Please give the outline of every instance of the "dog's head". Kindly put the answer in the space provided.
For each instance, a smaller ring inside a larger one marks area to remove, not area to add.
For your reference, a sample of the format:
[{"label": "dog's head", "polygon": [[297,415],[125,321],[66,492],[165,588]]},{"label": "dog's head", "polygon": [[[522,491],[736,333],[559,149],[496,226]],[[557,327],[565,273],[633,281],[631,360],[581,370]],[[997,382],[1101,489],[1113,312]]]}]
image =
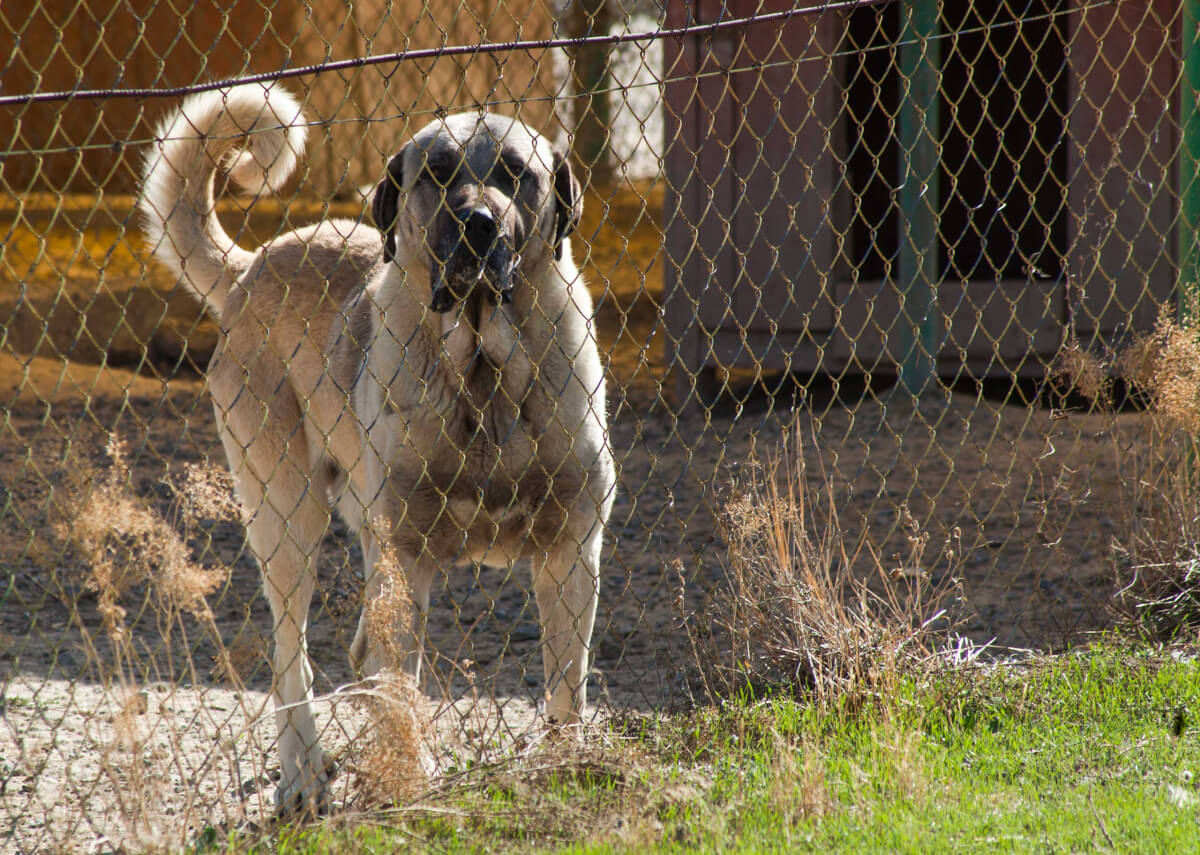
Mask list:
[{"label": "dog's head", "polygon": [[385,261],[405,264],[425,252],[430,267],[431,309],[446,313],[482,286],[492,302],[509,301],[514,287],[523,279],[522,272],[543,261],[548,252],[561,260],[564,240],[579,222],[582,204],[580,187],[564,155],[517,120],[489,114],[463,114],[436,121],[422,130],[388,163],[386,176],[377,187],[372,208],[376,224],[385,235]]}]

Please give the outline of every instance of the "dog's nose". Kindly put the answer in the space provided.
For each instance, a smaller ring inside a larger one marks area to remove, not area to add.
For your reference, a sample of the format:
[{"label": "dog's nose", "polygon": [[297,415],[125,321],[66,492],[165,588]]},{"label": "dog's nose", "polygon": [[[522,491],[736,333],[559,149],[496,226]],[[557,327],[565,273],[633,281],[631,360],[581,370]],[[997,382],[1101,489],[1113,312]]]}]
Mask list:
[{"label": "dog's nose", "polygon": [[463,233],[466,241],[473,254],[480,258],[484,258],[490,253],[498,235],[498,228],[495,218],[487,208],[477,207],[467,212],[465,217],[460,217],[463,224]]}]

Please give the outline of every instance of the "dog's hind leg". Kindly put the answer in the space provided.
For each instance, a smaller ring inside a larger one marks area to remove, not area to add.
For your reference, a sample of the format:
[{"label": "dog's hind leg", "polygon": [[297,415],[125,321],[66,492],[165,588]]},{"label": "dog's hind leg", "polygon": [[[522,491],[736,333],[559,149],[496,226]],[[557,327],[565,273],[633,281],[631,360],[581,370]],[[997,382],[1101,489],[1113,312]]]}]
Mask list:
[{"label": "dog's hind leg", "polygon": [[598,574],[602,526],[598,521],[590,533],[579,543],[566,533],[541,563],[535,560],[533,570],[533,587],[541,621],[546,699],[545,715],[548,719],[561,725],[574,725],[579,723],[586,704],[586,687],[589,664],[589,648],[598,601]]},{"label": "dog's hind leg", "polygon": [[[306,631],[309,608],[316,581],[317,552],[330,518],[322,476],[304,472],[296,460],[306,457],[282,442],[273,442],[268,431],[258,434],[244,449],[226,430],[222,435],[243,503],[250,518],[247,529],[250,546],[261,567],[264,590],[272,611],[274,636],[273,683],[282,777],[276,792],[276,809],[282,814],[297,812],[315,814],[326,808],[326,787],[330,774],[318,737],[312,705],[312,671],[306,651]],[[303,441],[293,437],[292,444]]]}]

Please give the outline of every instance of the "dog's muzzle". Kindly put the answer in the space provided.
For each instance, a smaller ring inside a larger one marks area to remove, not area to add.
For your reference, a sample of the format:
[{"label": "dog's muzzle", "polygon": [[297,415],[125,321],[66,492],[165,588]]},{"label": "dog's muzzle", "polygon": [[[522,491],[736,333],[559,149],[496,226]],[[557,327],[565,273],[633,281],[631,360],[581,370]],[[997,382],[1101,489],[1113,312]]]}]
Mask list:
[{"label": "dog's muzzle", "polygon": [[492,303],[510,302],[515,272],[521,258],[513,249],[509,236],[505,235],[490,210],[480,206],[465,212],[455,212],[450,219],[451,227],[445,230],[435,253],[438,262],[433,267],[431,278],[431,309],[439,314],[450,311],[482,282],[490,286],[488,295]]}]

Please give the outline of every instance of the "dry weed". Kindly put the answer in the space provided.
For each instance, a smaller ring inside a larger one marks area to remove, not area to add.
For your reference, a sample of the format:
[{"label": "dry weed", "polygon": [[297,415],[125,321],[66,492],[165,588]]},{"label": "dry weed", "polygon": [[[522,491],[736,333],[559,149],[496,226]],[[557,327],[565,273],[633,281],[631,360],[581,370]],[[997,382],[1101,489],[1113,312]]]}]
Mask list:
[{"label": "dry weed", "polygon": [[370,688],[358,694],[369,715],[368,733],[357,747],[358,756],[350,763],[355,773],[356,788],[366,806],[404,803],[418,793],[427,781],[421,757],[432,726],[424,710],[424,696],[415,680],[403,670],[403,654],[396,644],[396,627],[412,619],[413,608],[406,576],[392,554],[385,552],[375,571],[379,576],[377,594],[365,605],[369,648],[384,651],[388,665],[372,679]]},{"label": "dry weed", "polygon": [[569,844],[583,840],[620,842],[620,849],[638,851],[661,839],[661,817],[681,805],[702,803],[711,782],[690,771],[654,763],[634,746],[604,747],[565,741],[548,741],[533,749],[522,751],[436,779],[424,800],[401,812],[410,816],[455,814],[464,826],[480,833],[480,851],[515,851],[519,839],[521,851],[539,850],[552,843]]},{"label": "dry weed", "polygon": [[248,516],[236,493],[233,476],[225,469],[207,465],[185,464],[181,478],[166,480],[177,499],[180,515],[184,523],[190,526],[200,524],[204,521],[226,521],[247,522]]},{"label": "dry weed", "polygon": [[[1178,321],[1165,307],[1152,333],[1138,335],[1112,358],[1111,372],[1139,391],[1146,403],[1146,416],[1132,424],[1113,424],[1114,449],[1123,487],[1115,512],[1121,522],[1112,549],[1119,591],[1116,600],[1119,619],[1159,639],[1171,639],[1182,630],[1200,625],[1200,389],[1200,325],[1194,312]],[[1110,402],[1102,394],[1096,402],[1105,406]]]},{"label": "dry weed", "polygon": [[113,436],[106,445],[111,464],[103,473],[84,468],[70,487],[64,504],[66,517],[59,526],[59,534],[77,550],[89,567],[88,586],[97,593],[105,631],[116,642],[124,636],[125,609],[119,604],[122,597],[136,584],[150,583],[162,612],[173,616],[185,611],[200,621],[211,622],[212,616],[206,598],[228,580],[228,567],[206,567],[194,560],[186,541],[188,532],[180,532],[133,493],[129,486],[130,475],[124,444]]},{"label": "dry weed", "polygon": [[887,771],[887,784],[892,799],[897,801],[918,802],[925,798],[931,786],[932,776],[926,766],[921,753],[922,735],[918,732],[898,726],[890,721],[880,741],[880,747],[888,761],[884,766]]},{"label": "dry weed", "polygon": [[422,760],[422,748],[428,736],[430,724],[423,708],[423,695],[411,676],[402,672],[388,669],[375,676],[370,689],[358,694],[370,717],[365,738],[359,740],[355,747],[356,756],[351,761],[356,790],[362,807],[404,804],[422,791],[427,780]]},{"label": "dry weed", "polygon": [[805,741],[800,746],[780,745],[773,764],[774,768],[769,791],[769,801],[778,814],[793,822],[818,819],[834,812],[837,807],[836,800],[830,789],[817,745]]},{"label": "dry weed", "polygon": [[147,751],[146,698],[140,691],[128,691],[112,719],[114,738],[112,744],[103,747],[103,767],[113,781],[118,806],[128,831],[139,846],[149,849],[163,847],[165,843],[165,822],[160,797],[163,791],[164,775]]},{"label": "dry weed", "polygon": [[853,775],[860,792],[854,795],[857,810],[870,812],[880,802],[892,804],[904,803],[919,806],[929,801],[935,790],[938,779],[938,770],[930,769],[922,750],[926,738],[921,732],[890,718],[883,721],[879,731],[873,734],[870,749],[874,755],[862,766],[855,763]]},{"label": "dry weed", "polygon": [[1150,404],[1141,435],[1132,441],[1117,441],[1118,465],[1126,471],[1127,494],[1119,510],[1122,524],[1113,549],[1119,590],[1116,600],[1119,616],[1141,631],[1159,639],[1169,639],[1200,624],[1200,396],[1200,325],[1194,313],[1178,321],[1163,309],[1153,334],[1141,337],[1116,358],[1116,371],[1144,391]]},{"label": "dry weed", "polygon": [[1159,320],[1154,336],[1157,346],[1149,378],[1155,416],[1160,420],[1165,431],[1175,430],[1194,438],[1200,436],[1200,325],[1195,318],[1177,323],[1164,314]]},{"label": "dry weed", "polygon": [[[700,627],[689,621],[701,676],[710,693],[723,695],[743,689],[797,688],[808,690],[819,704],[858,704],[883,691],[901,672],[929,659],[936,634],[932,626],[948,615],[942,604],[957,582],[950,572],[935,587],[924,567],[928,537],[909,514],[905,517],[910,554],[898,557],[898,566],[887,570],[867,545],[874,579],[856,578],[851,571],[860,555],[847,553],[832,485],[822,465],[818,464],[818,488],[810,484],[800,430],[793,428],[781,454],[770,455],[764,462],[753,456],[732,488],[719,525],[727,550],[724,585],[716,592],[708,610],[712,626]],[[956,554],[948,542],[944,555],[953,564]]]},{"label": "dry weed", "polygon": [[1149,390],[1153,388],[1161,346],[1160,336],[1153,333],[1137,332],[1128,344],[1117,353],[1113,365],[1113,372],[1136,388]]},{"label": "dry weed", "polygon": [[245,685],[249,680],[256,667],[268,660],[269,651],[264,639],[256,634],[239,634],[226,647],[218,649],[214,655],[210,677],[227,682],[234,688]]},{"label": "dry weed", "polygon": [[1085,349],[1076,340],[1070,340],[1059,350],[1050,369],[1050,376],[1057,386],[1064,392],[1074,391],[1093,401],[1100,407],[1108,407],[1111,403],[1111,379],[1108,367],[1103,359]]},{"label": "dry weed", "polygon": [[[152,723],[147,721],[147,699],[140,685],[153,665],[140,658],[126,606],[135,589],[144,591],[132,621],[154,620],[168,656],[168,673],[198,674],[187,641],[189,617],[213,640],[222,669],[238,688],[242,688],[222,641],[207,598],[228,581],[228,566],[205,566],[194,558],[188,542],[204,519],[226,518],[235,504],[221,475],[193,466],[178,483],[167,480],[177,497],[169,514],[162,514],[133,492],[125,444],[111,436],[106,447],[110,462],[107,468],[83,467],[67,485],[56,533],[76,551],[86,566],[86,585],[96,593],[102,631],[111,653],[104,657],[83,618],[76,618],[89,660],[116,697],[112,743],[98,746],[103,771],[112,783],[121,819],[131,840],[139,847],[160,848],[178,845],[190,822],[199,819],[191,796],[168,817],[162,801],[183,751],[178,723],[166,722],[166,744],[148,745],[148,727],[165,724],[161,715]],[[180,635],[183,661],[177,663],[171,636]],[[254,712],[244,710],[248,721]]]}]

